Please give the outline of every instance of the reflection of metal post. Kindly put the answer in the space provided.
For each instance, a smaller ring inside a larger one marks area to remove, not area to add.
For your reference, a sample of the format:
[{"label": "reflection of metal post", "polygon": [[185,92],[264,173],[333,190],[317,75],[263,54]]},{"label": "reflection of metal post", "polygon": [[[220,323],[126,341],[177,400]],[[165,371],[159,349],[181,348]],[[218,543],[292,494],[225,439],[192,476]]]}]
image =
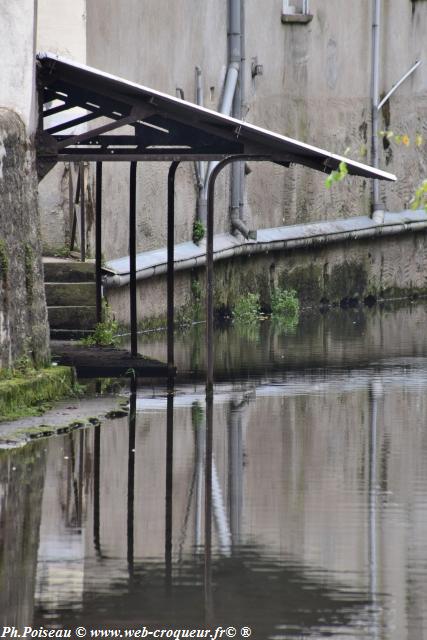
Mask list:
[{"label": "reflection of metal post", "polygon": [[241,409],[232,407],[228,429],[229,459],[229,518],[233,545],[239,544],[240,540],[241,530],[243,491],[243,453],[242,430],[242,420]]},{"label": "reflection of metal post", "polygon": [[135,378],[131,378],[131,385],[129,419],[128,461],[128,483],[127,506],[127,557],[129,574],[131,578],[133,573],[134,551],[134,486],[135,464],[135,438],[136,416],[136,399],[137,383]]},{"label": "reflection of metal post", "polygon": [[382,386],[380,382],[372,382],[370,388],[370,427],[369,450],[369,478],[368,482],[369,496],[369,558],[370,580],[370,592],[373,610],[373,622],[374,638],[378,637],[378,624],[376,607],[377,603],[378,586],[377,543],[378,529],[377,506],[377,424],[378,400],[381,396],[383,392]]},{"label": "reflection of metal post", "polygon": [[84,431],[80,429],[79,436],[79,480],[78,487],[79,501],[78,524],[80,528],[82,527],[83,515],[83,491],[84,477],[83,473],[84,463],[84,445],[85,441],[84,436]]},{"label": "reflection of metal post", "polygon": [[133,160],[130,164],[129,208],[129,246],[130,268],[130,317],[131,339],[131,355],[136,357],[137,353],[137,296],[136,273],[136,177],[137,163]]},{"label": "reflection of metal post", "polygon": [[101,556],[100,533],[100,466],[101,444],[101,426],[94,426],[94,470],[93,493],[93,534],[94,546],[96,554],[99,558]]},{"label": "reflection of metal post", "polygon": [[174,161],[170,166],[168,176],[168,188],[167,231],[167,361],[170,375],[174,365],[174,237],[175,215],[175,177],[179,162]]},{"label": "reflection of metal post", "polygon": [[205,568],[204,575],[205,597],[205,619],[206,623],[210,623],[212,612],[212,517],[212,462],[213,440],[213,398],[212,393],[207,393],[206,400],[206,445],[205,468]]},{"label": "reflection of metal post", "polygon": [[96,209],[95,224],[96,228],[95,249],[96,279],[96,319],[97,323],[102,322],[102,275],[101,271],[102,267],[102,162],[96,162]]},{"label": "reflection of metal post", "polygon": [[202,543],[202,505],[204,480],[203,475],[205,448],[205,441],[206,425],[202,425],[196,424],[195,429],[196,471],[196,495],[195,518],[195,546],[200,547]]},{"label": "reflection of metal post", "polygon": [[172,525],[173,503],[173,417],[174,393],[173,387],[168,389],[167,402],[167,419],[166,442],[166,466],[165,515],[165,576],[167,589],[170,589],[172,585]]}]

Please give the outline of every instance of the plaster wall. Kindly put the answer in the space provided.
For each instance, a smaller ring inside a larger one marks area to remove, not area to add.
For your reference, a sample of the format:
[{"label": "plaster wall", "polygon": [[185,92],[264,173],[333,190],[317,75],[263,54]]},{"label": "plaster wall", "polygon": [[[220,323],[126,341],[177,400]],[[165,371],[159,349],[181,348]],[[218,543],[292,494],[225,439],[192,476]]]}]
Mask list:
[{"label": "plaster wall", "polygon": [[30,134],[34,132],[36,124],[35,115],[35,86],[34,82],[35,74],[34,49],[35,37],[35,25],[37,5],[36,0],[21,0],[17,2],[11,2],[7,0],[0,0],[0,41],[2,45],[2,65],[0,89],[0,108],[5,108],[13,110],[19,114]]},{"label": "plaster wall", "polygon": [[[49,51],[82,63],[86,63],[86,0],[74,0],[70,2],[66,0],[38,0],[37,33],[37,51]],[[69,192],[69,182],[71,172],[74,189],[77,181],[76,168],[71,164],[58,163],[42,180],[39,184],[39,204],[41,215],[41,230],[44,254],[54,253],[68,244],[70,239]],[[61,113],[52,118],[51,126],[60,122]]]},{"label": "plaster wall", "polygon": [[[281,19],[281,1],[260,4],[258,0],[245,0],[246,56],[245,75],[247,120],[278,132],[366,162],[371,160],[371,115],[370,111],[372,0],[344,4],[339,0],[311,1],[312,21],[307,24],[282,24]],[[202,68],[206,107],[217,108],[227,64],[227,4],[225,0],[195,5],[187,0],[172,3],[152,3],[147,0],[117,3],[112,0],[95,0],[88,5],[87,28],[87,60],[89,64],[172,94],[181,86],[187,99],[195,99],[195,64]],[[250,227],[267,227],[370,213],[371,182],[360,178],[349,178],[327,191],[323,174],[300,167],[282,168],[251,163],[252,172],[246,179],[246,217]],[[427,105],[427,71],[423,65],[399,89],[382,111],[379,128],[409,134],[410,146],[381,144],[380,167],[398,174],[398,184],[381,184],[381,195],[386,209],[398,210],[406,207],[425,171],[427,162],[426,143],[419,147],[415,145],[416,136],[425,132]],[[410,68],[416,59],[426,59],[427,44],[423,36],[427,26],[427,4],[416,0],[410,3],[393,0],[383,4],[380,90],[383,95]],[[139,251],[165,245],[166,169],[147,164],[141,171],[138,196],[139,208]],[[127,253],[127,170],[114,165],[106,170],[111,186],[107,189],[104,246],[108,258]],[[181,169],[177,182],[178,204],[177,242],[189,239],[195,212],[196,191],[193,167],[189,164]],[[228,180],[227,176],[218,187],[216,231],[228,231]],[[251,62],[256,60],[263,65],[263,74],[252,78]]]},{"label": "plaster wall", "polygon": [[[338,0],[313,0],[310,5],[314,19],[306,24],[281,22],[282,1],[276,0],[265,5],[257,0],[245,0],[246,58],[244,73],[246,92],[244,118],[250,122],[368,163],[371,155],[371,58],[372,0],[344,4]],[[205,107],[218,109],[227,65],[227,2],[223,0],[195,4],[188,0],[171,3],[142,0],[93,0],[85,6],[85,0],[73,4],[40,0],[38,48],[53,50],[96,67],[173,95],[179,87],[187,100],[195,100],[195,65],[202,69]],[[251,163],[252,172],[246,178],[245,217],[251,229],[370,213],[372,183],[362,178],[349,178],[326,190],[324,174],[300,167],[281,168],[273,165]],[[405,209],[427,168],[427,142],[418,147],[415,142],[418,133],[426,138],[427,68],[422,64],[391,98],[381,112],[380,129],[410,136],[410,146],[380,140],[380,167],[398,175],[397,184],[380,184],[381,198],[387,210]],[[416,0],[410,2],[391,0],[382,3],[380,92],[383,96],[417,59],[426,60],[427,3]],[[148,162],[138,168],[138,251],[148,250],[166,245],[166,166]],[[128,253],[128,165],[116,163],[104,167],[103,253],[108,260]],[[59,166],[41,182],[42,231],[45,248],[63,246],[69,235],[65,168]],[[193,163],[182,163],[177,176],[176,242],[190,240],[196,205],[196,183]],[[229,167],[217,183],[216,232],[228,231]],[[251,62],[263,64],[263,74],[252,78]],[[93,228],[88,224],[88,251],[93,253]],[[89,174],[88,187],[93,194],[93,174]]]}]

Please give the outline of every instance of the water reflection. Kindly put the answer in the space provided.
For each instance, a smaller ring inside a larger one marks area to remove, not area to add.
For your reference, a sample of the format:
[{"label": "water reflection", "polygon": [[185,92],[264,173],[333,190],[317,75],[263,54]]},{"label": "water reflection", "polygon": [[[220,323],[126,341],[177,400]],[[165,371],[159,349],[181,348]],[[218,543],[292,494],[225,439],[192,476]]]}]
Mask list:
[{"label": "water reflection", "polygon": [[0,625],[87,625],[91,627],[159,627],[252,626],[254,638],[339,637],[419,640],[427,637],[427,431],[427,361],[421,352],[398,360],[394,358],[350,368],[268,371],[263,377],[218,384],[213,397],[205,400],[204,384],[177,385],[175,389],[131,388],[128,417],[113,419],[103,425],[34,444],[19,451],[0,452]]}]

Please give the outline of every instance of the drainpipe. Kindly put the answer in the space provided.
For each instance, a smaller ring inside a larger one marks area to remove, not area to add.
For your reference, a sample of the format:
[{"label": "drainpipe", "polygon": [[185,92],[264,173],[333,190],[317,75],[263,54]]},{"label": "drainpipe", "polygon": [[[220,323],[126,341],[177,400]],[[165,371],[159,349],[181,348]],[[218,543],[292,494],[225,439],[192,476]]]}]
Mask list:
[{"label": "drainpipe", "polygon": [[[196,214],[198,219],[202,219],[201,210],[201,203],[203,195],[203,191],[206,174],[206,163],[203,161],[197,161],[195,164],[196,179],[198,192]],[[204,106],[202,72],[200,66],[195,66],[196,80],[196,104],[200,106]]]},{"label": "drainpipe", "polygon": [[[232,111],[233,100],[238,81],[239,71],[239,64],[233,62],[228,67],[224,87],[221,103],[218,111],[222,114],[230,116]],[[218,160],[209,162],[205,178],[204,189],[204,197],[207,197],[207,193],[209,178],[214,168],[218,164]]]},{"label": "drainpipe", "polygon": [[[374,0],[373,7],[372,40],[372,110],[372,163],[373,167],[378,168],[379,164],[379,140],[378,136],[379,124],[379,113],[378,109],[379,99],[380,50],[381,20],[381,0]],[[380,223],[384,222],[384,208],[380,201],[380,192],[378,179],[373,179],[373,195],[372,218],[375,222]]]},{"label": "drainpipe", "polygon": [[[221,104],[219,109],[220,113],[241,119],[242,112],[242,8],[244,0],[228,0],[228,10],[229,14],[228,23],[228,67]],[[254,236],[242,221],[243,200],[242,193],[243,189],[241,177],[243,173],[242,163],[233,163],[231,171],[231,196],[230,215],[232,228],[240,231],[244,237],[249,238]],[[207,198],[209,178],[217,162],[209,162],[204,181],[203,191],[198,199],[197,217],[206,225],[207,216]]]}]

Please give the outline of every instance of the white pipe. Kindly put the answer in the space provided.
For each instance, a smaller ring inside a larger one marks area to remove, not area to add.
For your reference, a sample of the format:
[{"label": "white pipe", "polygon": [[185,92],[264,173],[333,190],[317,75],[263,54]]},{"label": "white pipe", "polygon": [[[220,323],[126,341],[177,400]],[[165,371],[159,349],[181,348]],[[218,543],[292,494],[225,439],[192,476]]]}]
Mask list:
[{"label": "white pipe", "polygon": [[[204,106],[203,84],[202,79],[202,72],[200,67],[196,65],[195,69],[196,79],[196,104],[200,106]],[[206,163],[202,161],[195,162],[198,187],[200,189],[202,188],[204,183],[206,170]]]},{"label": "white pipe", "polygon": [[212,455],[212,500],[213,510],[217,528],[220,549],[227,556],[231,554],[231,534],[229,524],[227,518],[222,491],[219,481],[215,461]]},{"label": "white pipe", "polygon": [[[214,261],[227,259],[242,255],[251,255],[257,253],[313,247],[341,241],[356,240],[381,236],[401,234],[407,232],[415,232],[427,229],[427,220],[418,222],[383,224],[350,231],[340,231],[327,233],[315,234],[306,237],[268,242],[246,242],[214,253]],[[175,263],[174,270],[179,271],[204,266],[206,259],[206,254],[199,256],[185,259]],[[136,275],[136,280],[143,280],[156,276],[167,274],[167,264],[163,263],[157,266],[138,271]],[[109,289],[128,285],[130,280],[129,274],[121,275],[107,276],[104,281],[104,286]]]},{"label": "white pipe", "polygon": [[[219,110],[220,113],[230,116],[239,73],[239,66],[235,61],[229,65],[227,72],[221,104]],[[203,198],[207,200],[207,194],[210,175],[215,167],[218,163],[218,161],[211,161],[208,165],[205,178],[203,192]]]},{"label": "white pipe", "polygon": [[420,66],[421,62],[419,59],[402,77],[398,82],[393,85],[391,89],[381,101],[377,106],[377,110],[380,111],[383,106],[406,79]]}]

